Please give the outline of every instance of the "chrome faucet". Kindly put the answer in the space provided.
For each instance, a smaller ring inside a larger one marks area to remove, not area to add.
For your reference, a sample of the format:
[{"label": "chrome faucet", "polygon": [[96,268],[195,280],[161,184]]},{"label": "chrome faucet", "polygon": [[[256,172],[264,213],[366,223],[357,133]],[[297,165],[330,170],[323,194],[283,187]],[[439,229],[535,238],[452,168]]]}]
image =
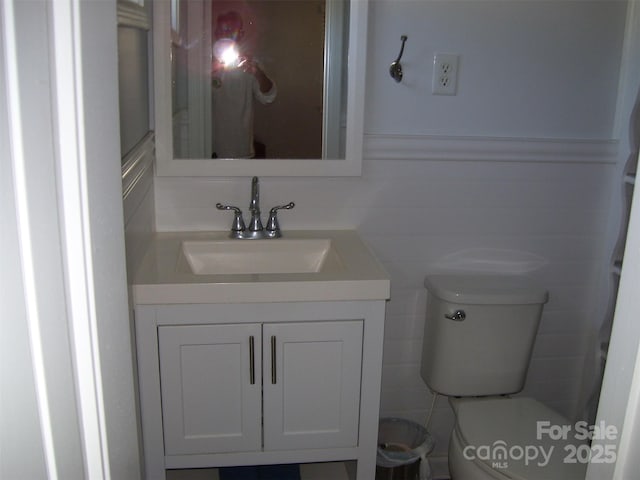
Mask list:
[{"label": "chrome faucet", "polygon": [[230,205],[216,204],[216,208],[220,210],[230,210],[234,212],[234,216],[233,223],[231,228],[230,237],[238,239],[253,239],[278,238],[282,236],[277,216],[277,211],[283,209],[290,210],[296,205],[292,202],[288,204],[274,207],[270,209],[269,215],[266,228],[262,225],[259,195],[259,181],[258,177],[252,177],[250,208],[251,218],[248,229],[245,225],[242,212],[240,208]]}]

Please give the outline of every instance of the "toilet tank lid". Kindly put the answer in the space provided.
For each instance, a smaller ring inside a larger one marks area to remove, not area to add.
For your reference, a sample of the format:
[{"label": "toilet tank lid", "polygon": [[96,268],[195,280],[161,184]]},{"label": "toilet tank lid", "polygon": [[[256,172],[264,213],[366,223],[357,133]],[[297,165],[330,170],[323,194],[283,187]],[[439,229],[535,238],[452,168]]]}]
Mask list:
[{"label": "toilet tank lid", "polygon": [[474,275],[440,274],[438,275],[430,275],[425,278],[424,284],[429,293],[445,301],[460,304],[485,304],[504,305],[543,304],[548,301],[548,291],[538,286],[528,277],[509,275]]}]

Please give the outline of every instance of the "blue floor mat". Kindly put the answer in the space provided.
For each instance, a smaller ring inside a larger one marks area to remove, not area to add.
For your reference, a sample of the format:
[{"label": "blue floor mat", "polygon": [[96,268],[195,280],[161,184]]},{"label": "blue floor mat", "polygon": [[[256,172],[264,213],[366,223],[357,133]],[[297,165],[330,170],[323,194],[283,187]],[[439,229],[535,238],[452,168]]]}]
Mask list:
[{"label": "blue floor mat", "polygon": [[219,469],[219,476],[220,480],[301,480],[299,465],[295,464],[285,464],[281,465],[252,466],[230,467],[224,467]]}]

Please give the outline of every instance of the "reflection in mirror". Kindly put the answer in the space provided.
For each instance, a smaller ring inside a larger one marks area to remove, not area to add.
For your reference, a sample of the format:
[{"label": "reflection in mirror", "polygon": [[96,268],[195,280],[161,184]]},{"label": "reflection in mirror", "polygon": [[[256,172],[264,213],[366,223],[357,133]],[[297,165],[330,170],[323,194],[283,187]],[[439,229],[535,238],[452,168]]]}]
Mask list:
[{"label": "reflection in mirror", "polygon": [[179,158],[285,158],[309,159],[344,157],[345,111],[344,92],[346,88],[346,56],[348,25],[348,2],[331,0],[174,0],[170,20],[172,28],[172,108],[174,127],[174,157]]},{"label": "reflection in mirror", "polygon": [[[223,176],[328,176],[359,175],[361,166],[366,32],[368,0],[168,0],[154,2],[154,68],[157,175],[184,176],[216,175]],[[235,88],[237,77],[243,77],[240,107],[222,109],[220,97],[226,90]],[[222,58],[227,46],[236,56]]]}]

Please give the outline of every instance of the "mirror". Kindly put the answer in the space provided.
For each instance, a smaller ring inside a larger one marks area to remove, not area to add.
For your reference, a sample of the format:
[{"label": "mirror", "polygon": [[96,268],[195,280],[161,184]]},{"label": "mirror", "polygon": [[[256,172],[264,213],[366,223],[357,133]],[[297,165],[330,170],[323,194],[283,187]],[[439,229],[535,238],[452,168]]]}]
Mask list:
[{"label": "mirror", "polygon": [[[154,3],[154,71],[157,174],[171,176],[335,176],[360,174],[363,114],[367,0],[171,0]],[[224,110],[220,107],[227,91],[236,93],[241,90],[243,109]],[[235,48],[240,57],[224,64],[221,46]],[[262,75],[268,79],[263,90]]]}]

